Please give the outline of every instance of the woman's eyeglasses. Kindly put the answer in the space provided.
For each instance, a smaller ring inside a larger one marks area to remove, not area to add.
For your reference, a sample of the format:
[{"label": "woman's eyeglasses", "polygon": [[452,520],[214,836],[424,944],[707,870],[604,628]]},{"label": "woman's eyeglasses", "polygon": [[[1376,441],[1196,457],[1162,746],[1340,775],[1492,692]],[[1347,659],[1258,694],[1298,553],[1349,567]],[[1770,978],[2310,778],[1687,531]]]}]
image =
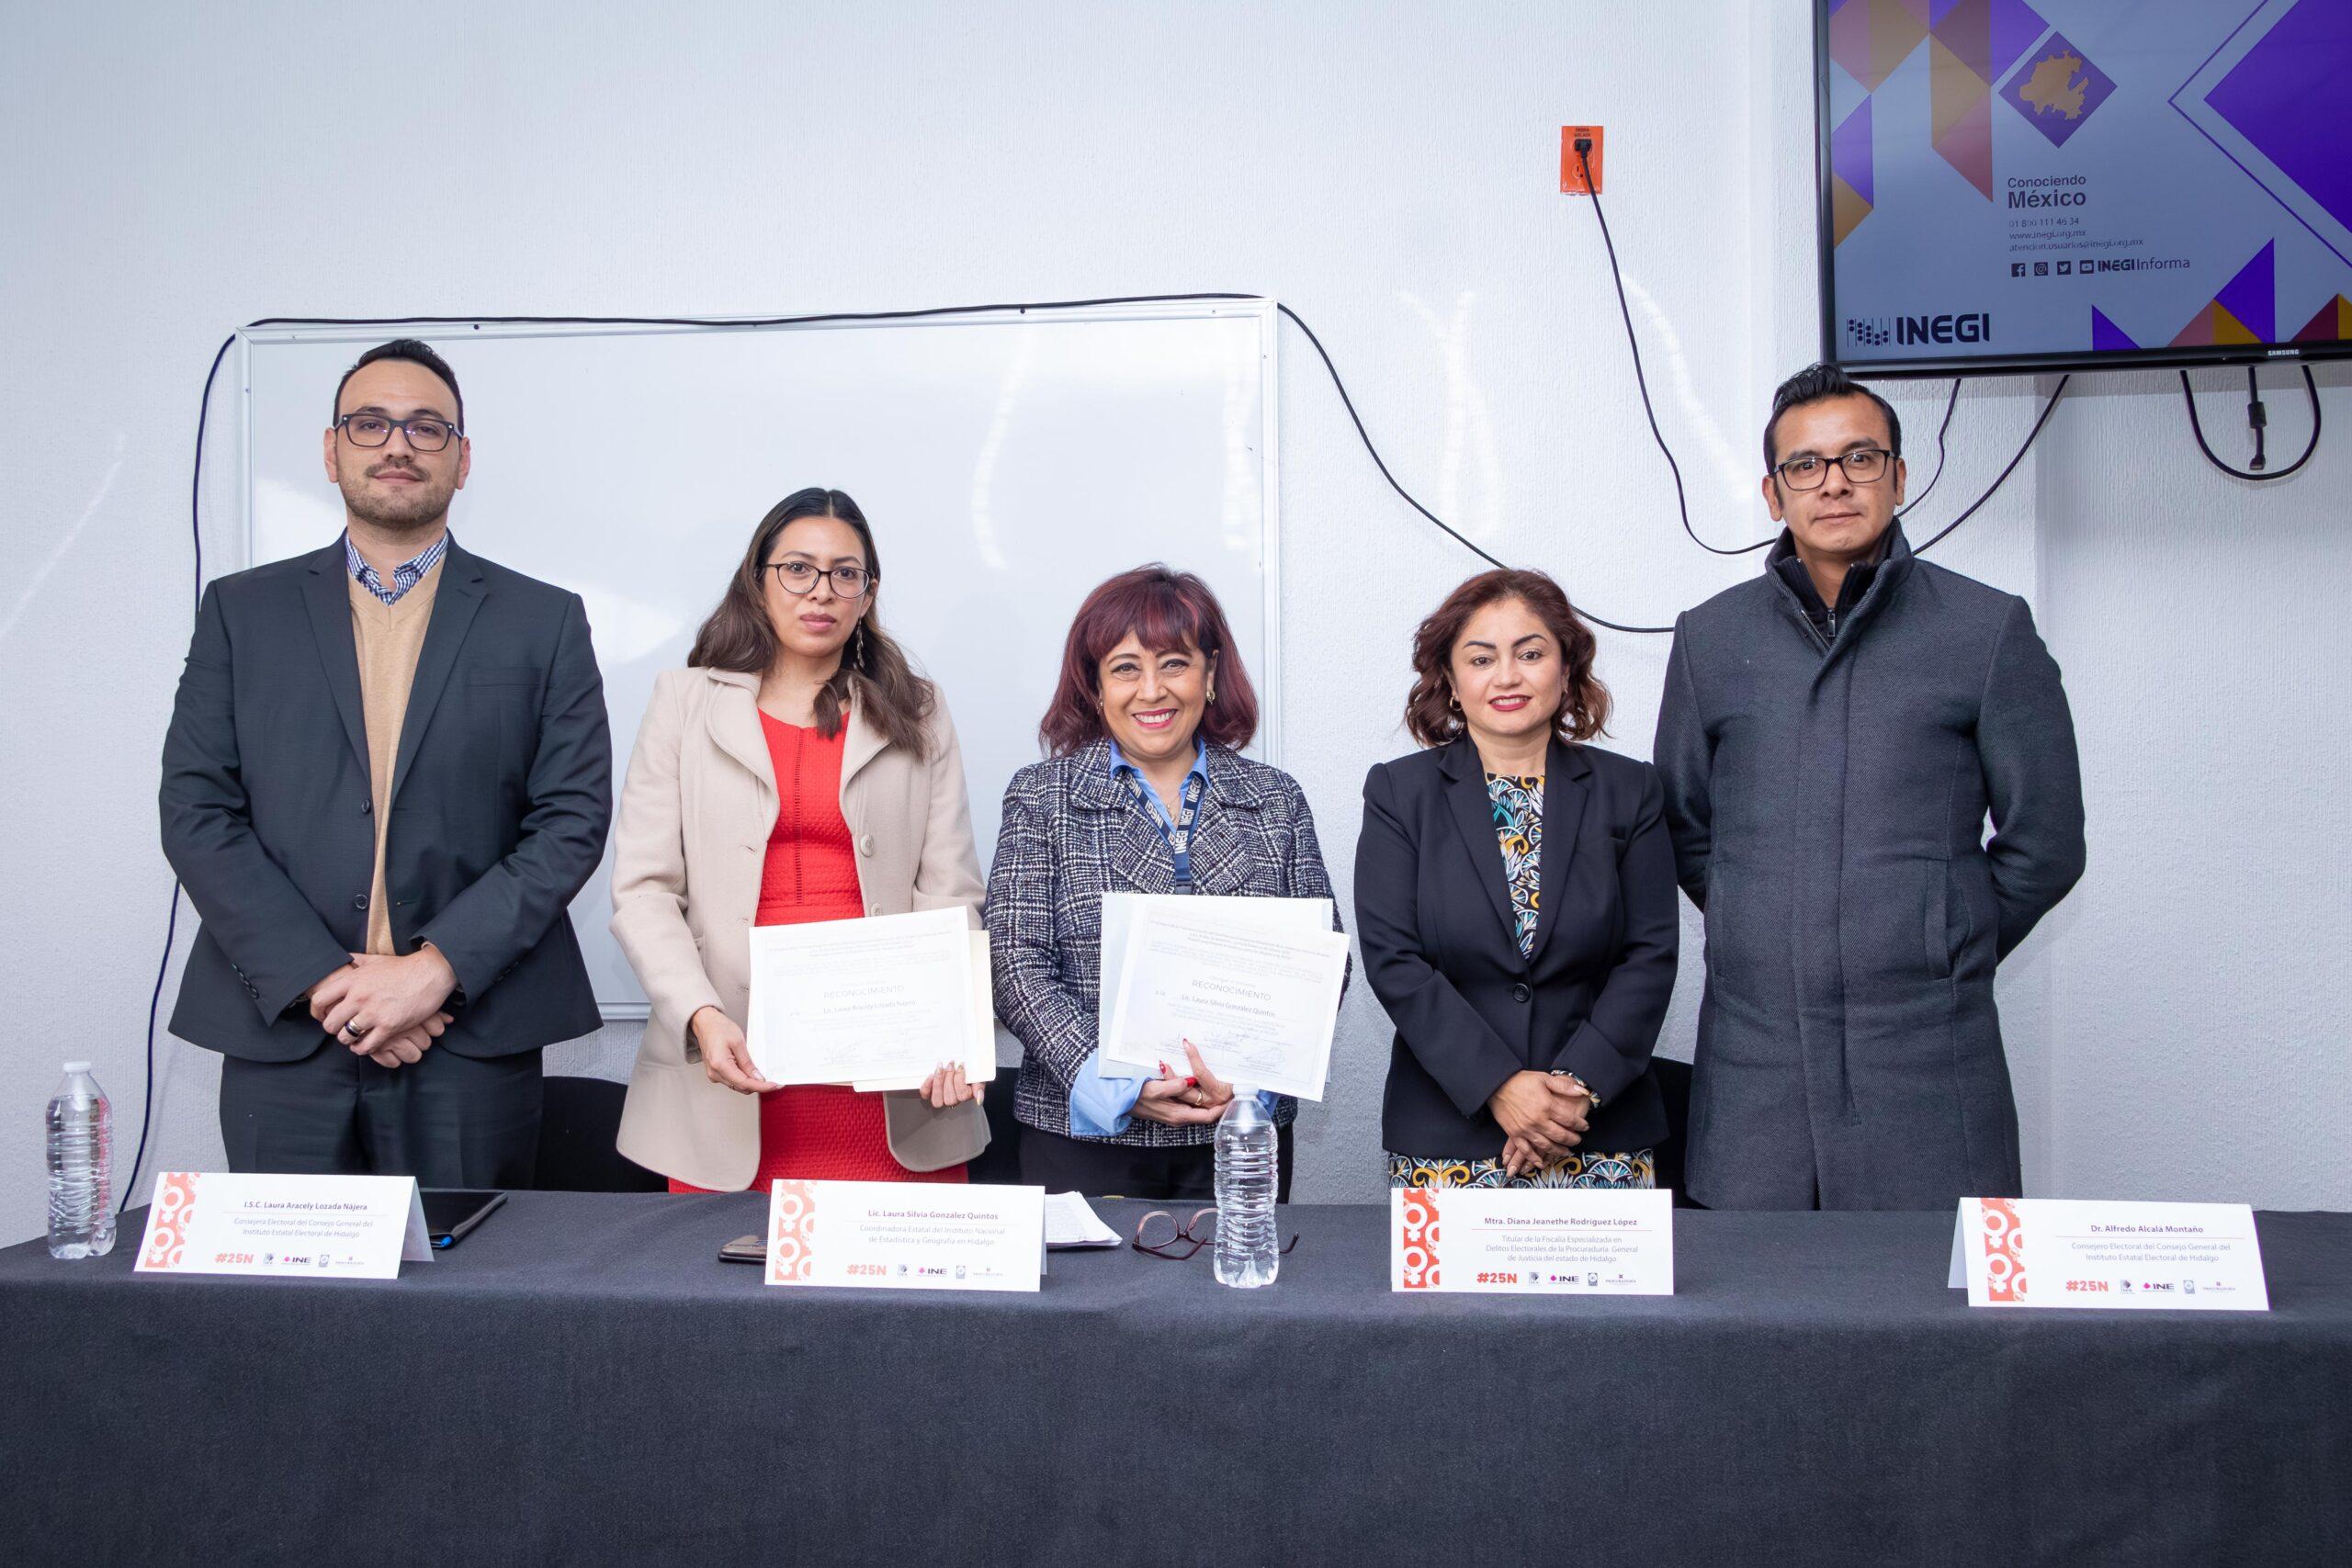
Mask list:
[{"label": "woman's eyeglasses", "polygon": [[852,565],[840,565],[825,570],[801,559],[765,563],[762,572],[774,572],[786,591],[796,595],[805,595],[812,592],[819,578],[830,576],[837,595],[847,600],[861,598],[876,581],[876,576],[862,567]]}]

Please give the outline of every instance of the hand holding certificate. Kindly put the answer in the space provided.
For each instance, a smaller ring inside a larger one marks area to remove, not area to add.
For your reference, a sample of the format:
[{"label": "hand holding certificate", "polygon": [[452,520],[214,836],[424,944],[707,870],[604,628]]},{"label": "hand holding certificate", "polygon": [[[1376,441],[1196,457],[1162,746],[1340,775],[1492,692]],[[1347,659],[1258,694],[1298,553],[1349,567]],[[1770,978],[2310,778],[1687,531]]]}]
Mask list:
[{"label": "hand holding certificate", "polygon": [[916,1089],[941,1063],[960,1064],[970,1081],[985,1082],[995,1073],[985,936],[971,930],[964,910],[954,908],[844,920],[756,927],[751,931],[750,1044],[753,1062],[763,1077],[775,1084],[848,1083],[861,1089]]},{"label": "hand holding certificate", "polygon": [[[1189,1041],[1216,1075],[1240,1088],[1321,1099],[1347,957],[1347,939],[1330,929],[1329,900],[1184,897],[1134,899],[1134,908],[1114,913],[1114,894],[1104,898],[1104,988],[1108,1017],[1100,1032],[1103,1070],[1152,1077],[1162,1062],[1181,1061]],[[1114,919],[1125,928],[1113,971]]]}]

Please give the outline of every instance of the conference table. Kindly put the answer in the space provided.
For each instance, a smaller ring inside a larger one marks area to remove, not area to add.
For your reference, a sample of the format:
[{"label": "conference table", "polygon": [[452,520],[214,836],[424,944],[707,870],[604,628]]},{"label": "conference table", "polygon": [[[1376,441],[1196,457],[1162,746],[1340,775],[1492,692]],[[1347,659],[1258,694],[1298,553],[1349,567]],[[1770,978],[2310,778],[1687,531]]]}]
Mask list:
[{"label": "conference table", "polygon": [[[521,1192],[457,1248],[375,1283],[135,1276],[139,1211],[107,1258],[60,1263],[37,1241],[0,1252],[1,1562],[353,1563],[2342,1563],[2352,1559],[2352,1214],[2267,1213],[2259,1218],[2271,1313],[1972,1311],[1946,1284],[1951,1214],[1677,1213],[1677,1294],[1659,1298],[1392,1294],[1385,1207],[1290,1206],[1281,1223],[1300,1239],[1270,1289],[1218,1287],[1206,1253],[1182,1263],[1121,1249],[1057,1253],[1037,1293],[780,1289],[715,1253],[763,1223],[762,1197]],[[1147,1204],[1096,1204],[1124,1235]]]}]

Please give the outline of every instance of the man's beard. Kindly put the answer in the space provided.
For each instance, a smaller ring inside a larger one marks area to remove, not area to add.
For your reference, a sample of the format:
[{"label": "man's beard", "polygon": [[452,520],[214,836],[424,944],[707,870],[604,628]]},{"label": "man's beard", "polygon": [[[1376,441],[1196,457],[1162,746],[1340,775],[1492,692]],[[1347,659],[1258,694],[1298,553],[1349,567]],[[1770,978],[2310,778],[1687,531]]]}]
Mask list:
[{"label": "man's beard", "polygon": [[437,484],[427,481],[415,484],[405,493],[386,493],[368,490],[363,478],[360,487],[345,489],[345,506],[354,516],[387,533],[404,534],[426,532],[444,522],[454,490],[454,484]]}]

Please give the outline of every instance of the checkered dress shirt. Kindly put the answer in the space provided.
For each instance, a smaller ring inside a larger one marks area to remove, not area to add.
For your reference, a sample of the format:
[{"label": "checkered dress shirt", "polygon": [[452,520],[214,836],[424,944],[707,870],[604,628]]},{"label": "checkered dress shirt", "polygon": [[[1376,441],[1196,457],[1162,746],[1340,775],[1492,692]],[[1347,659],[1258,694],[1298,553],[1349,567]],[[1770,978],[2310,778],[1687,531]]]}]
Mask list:
[{"label": "checkered dress shirt", "polygon": [[346,532],[345,541],[346,567],[360,585],[387,605],[395,604],[444,558],[449,540],[446,532],[433,545],[416,556],[394,568],[391,583],[388,586],[356,549]]}]

